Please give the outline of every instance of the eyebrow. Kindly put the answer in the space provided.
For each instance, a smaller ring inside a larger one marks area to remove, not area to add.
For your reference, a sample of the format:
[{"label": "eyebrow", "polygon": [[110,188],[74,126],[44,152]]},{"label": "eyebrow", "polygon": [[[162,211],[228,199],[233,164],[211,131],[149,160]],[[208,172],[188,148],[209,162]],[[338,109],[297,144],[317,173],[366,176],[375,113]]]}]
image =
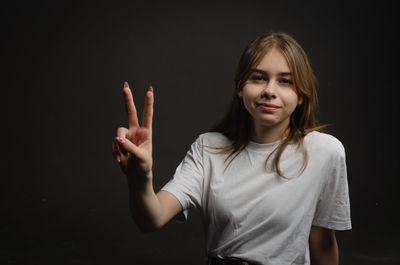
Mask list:
[{"label": "eyebrow", "polygon": [[[260,73],[264,75],[268,75],[268,73],[260,69],[254,68],[255,69],[251,69],[251,73],[255,72]],[[290,72],[282,72],[278,73],[278,76],[292,76],[294,75]]]}]

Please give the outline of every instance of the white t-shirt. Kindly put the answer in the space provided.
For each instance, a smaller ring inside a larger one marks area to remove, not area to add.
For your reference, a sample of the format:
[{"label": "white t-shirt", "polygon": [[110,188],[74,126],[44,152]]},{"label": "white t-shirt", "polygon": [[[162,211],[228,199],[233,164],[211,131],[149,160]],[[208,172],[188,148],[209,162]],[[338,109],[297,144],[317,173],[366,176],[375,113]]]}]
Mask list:
[{"label": "white t-shirt", "polygon": [[[162,189],[174,195],[182,205],[185,219],[190,208],[195,207],[203,212],[208,256],[229,257],[237,257],[258,264],[272,265],[281,264],[310,264],[308,242],[311,226],[319,226],[337,230],[351,229],[350,210],[344,147],[339,140],[330,135],[314,131],[305,136],[304,143],[308,153],[308,164],[304,171],[299,175],[303,160],[302,152],[293,145],[287,146],[280,159],[280,167],[286,179],[266,168],[266,159],[279,143],[259,144],[251,141],[227,168],[225,160],[228,154],[217,154],[218,150],[210,148],[227,146],[230,142],[225,136],[219,133],[207,133],[200,135],[194,143],[177,169],[173,177]],[[271,156],[269,164],[274,160]]]}]

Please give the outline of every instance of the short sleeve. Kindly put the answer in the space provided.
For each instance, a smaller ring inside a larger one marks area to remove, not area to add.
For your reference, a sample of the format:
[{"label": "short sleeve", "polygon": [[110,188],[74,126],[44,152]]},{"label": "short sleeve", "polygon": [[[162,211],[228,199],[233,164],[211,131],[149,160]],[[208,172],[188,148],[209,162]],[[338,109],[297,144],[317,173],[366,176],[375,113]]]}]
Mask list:
[{"label": "short sleeve", "polygon": [[[200,135],[192,145],[183,160],[177,168],[173,177],[161,190],[168,191],[176,197],[182,206],[183,210],[183,220],[187,219],[188,210],[193,207],[200,208],[201,206],[203,175],[203,151],[202,136]],[[178,220],[181,219],[182,216],[178,216]]]},{"label": "short sleeve", "polygon": [[340,143],[331,157],[329,173],[321,192],[314,217],[312,225],[337,230],[347,230],[351,229],[350,205],[346,166],[345,151],[343,146]]}]

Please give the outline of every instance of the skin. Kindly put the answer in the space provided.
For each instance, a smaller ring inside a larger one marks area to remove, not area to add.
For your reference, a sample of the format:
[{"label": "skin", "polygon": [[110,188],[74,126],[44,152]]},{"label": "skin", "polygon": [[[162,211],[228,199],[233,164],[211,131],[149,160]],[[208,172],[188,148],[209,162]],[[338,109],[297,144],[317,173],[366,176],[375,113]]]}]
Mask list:
[{"label": "skin", "polygon": [[[153,163],[152,154],[152,126],[154,97],[153,88],[149,87],[146,95],[141,126],[139,125],[136,108],[129,85],[125,82],[123,90],[129,128],[117,128],[117,136],[112,143],[113,154],[119,165],[127,177],[131,214],[136,224],[142,232],[148,232],[156,230],[162,227],[176,215],[182,211],[182,207],[176,197],[166,191],[154,192],[152,167]],[[281,74],[290,72],[286,60],[278,50],[271,49],[256,68],[260,71],[250,77],[250,79],[238,94],[243,100],[245,106],[252,117],[253,123],[252,139],[259,143],[267,143],[279,140],[289,124],[290,115],[301,102],[291,84],[291,76]],[[338,265],[338,253],[335,235],[333,230],[312,226],[309,239],[311,261],[311,265]]]},{"label": "skin", "polygon": [[310,234],[309,241],[310,255],[311,265],[339,265],[339,260],[338,247],[335,235],[335,231],[330,229],[314,226],[312,226]]},{"label": "skin", "polygon": [[292,77],[289,66],[284,56],[278,49],[272,48],[266,54],[261,61],[256,67],[241,91],[237,95],[242,99],[245,106],[252,119],[253,130],[252,131],[252,140],[259,143],[268,143],[276,141],[280,139],[289,125],[291,115],[297,106],[301,104],[301,99],[299,99],[293,85]]},{"label": "skin", "polygon": [[133,219],[142,232],[149,232],[160,228],[164,225],[177,214],[182,211],[181,203],[170,193],[163,191],[156,194],[153,187],[153,178],[152,167],[153,163],[152,156],[152,127],[154,96],[153,88],[149,87],[146,95],[143,113],[142,125],[139,125],[136,108],[134,103],[132,94],[128,84],[125,82],[123,90],[129,128],[117,128],[117,136],[112,143],[112,148],[114,156],[123,171],[127,177],[131,212]]}]

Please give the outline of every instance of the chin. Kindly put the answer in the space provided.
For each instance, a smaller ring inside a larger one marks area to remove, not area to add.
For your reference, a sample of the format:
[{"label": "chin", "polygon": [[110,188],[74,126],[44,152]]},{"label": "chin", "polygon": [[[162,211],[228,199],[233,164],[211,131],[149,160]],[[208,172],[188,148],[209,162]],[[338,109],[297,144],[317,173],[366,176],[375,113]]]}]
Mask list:
[{"label": "chin", "polygon": [[[268,119],[261,119],[257,121],[257,124],[262,126],[263,127],[273,127],[278,126],[280,127],[286,122],[288,121],[284,120]],[[286,124],[289,125],[289,124],[290,123]]]},{"label": "chin", "polygon": [[264,120],[260,121],[257,123],[264,127],[270,127],[278,125],[279,123],[278,121],[270,120]]}]

